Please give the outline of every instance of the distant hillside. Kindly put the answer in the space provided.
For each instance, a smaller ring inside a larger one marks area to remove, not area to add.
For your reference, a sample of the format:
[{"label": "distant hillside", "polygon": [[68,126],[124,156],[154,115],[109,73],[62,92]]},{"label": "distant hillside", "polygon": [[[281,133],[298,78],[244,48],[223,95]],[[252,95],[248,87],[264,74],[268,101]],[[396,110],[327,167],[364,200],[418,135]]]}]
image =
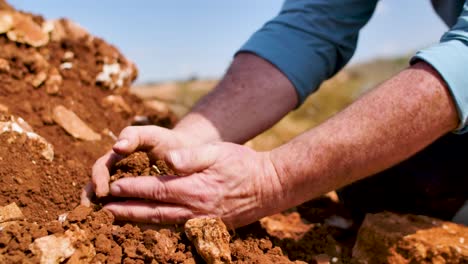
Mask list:
[{"label": "distant hillside", "polygon": [[409,56],[405,56],[405,57],[378,59],[367,62],[355,65],[345,68],[345,71],[352,75],[363,80],[364,84],[363,84],[367,89],[372,87],[400,71],[405,68],[408,67],[410,58]]}]

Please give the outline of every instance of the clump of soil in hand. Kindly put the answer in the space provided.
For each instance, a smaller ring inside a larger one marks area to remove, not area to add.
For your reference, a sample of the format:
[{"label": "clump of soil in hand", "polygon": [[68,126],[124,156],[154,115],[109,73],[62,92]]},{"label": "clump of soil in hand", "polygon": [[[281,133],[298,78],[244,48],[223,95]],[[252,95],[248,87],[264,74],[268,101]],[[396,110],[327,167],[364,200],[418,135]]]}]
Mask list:
[{"label": "clump of soil in hand", "polygon": [[112,169],[113,174],[110,178],[111,183],[119,179],[128,177],[147,176],[175,175],[174,171],[162,160],[157,160],[152,164],[146,152],[135,152],[117,162]]},{"label": "clump of soil in hand", "polygon": [[[111,184],[116,181],[123,178],[131,178],[141,176],[151,176],[158,177],[164,175],[178,175],[162,160],[157,160],[153,163],[146,152],[139,151],[131,154],[116,162],[110,170],[111,174],[109,184]],[[115,202],[128,200],[128,198],[116,197],[109,195],[110,196],[96,198],[93,202],[99,208],[104,205],[111,202]],[[136,198],[131,198],[132,200],[136,200]]]}]

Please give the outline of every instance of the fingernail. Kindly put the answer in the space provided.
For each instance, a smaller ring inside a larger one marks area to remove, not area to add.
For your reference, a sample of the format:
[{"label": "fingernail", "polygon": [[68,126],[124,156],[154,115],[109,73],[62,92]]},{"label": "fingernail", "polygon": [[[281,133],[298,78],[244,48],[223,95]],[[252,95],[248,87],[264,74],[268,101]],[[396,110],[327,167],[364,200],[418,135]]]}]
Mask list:
[{"label": "fingernail", "polygon": [[114,214],[115,212],[116,206],[112,204],[107,204],[103,207],[106,209],[110,211]]},{"label": "fingernail", "polygon": [[120,186],[119,186],[116,184],[112,184],[110,188],[110,190],[112,195],[116,195],[120,194],[121,190]]},{"label": "fingernail", "polygon": [[181,156],[180,156],[179,152],[175,151],[170,151],[169,154],[170,160],[172,164],[172,165],[176,166],[180,165],[181,160]]},{"label": "fingernail", "polygon": [[127,139],[123,139],[118,141],[114,144],[114,147],[119,149],[123,149],[127,147],[129,143]]}]

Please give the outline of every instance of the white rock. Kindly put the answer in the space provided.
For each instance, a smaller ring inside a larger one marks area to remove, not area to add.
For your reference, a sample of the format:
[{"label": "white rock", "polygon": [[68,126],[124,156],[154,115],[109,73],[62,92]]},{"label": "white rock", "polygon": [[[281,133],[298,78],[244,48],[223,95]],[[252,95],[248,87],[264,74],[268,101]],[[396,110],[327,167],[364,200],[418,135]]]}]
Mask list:
[{"label": "white rock", "polygon": [[130,106],[125,102],[124,98],[120,95],[109,95],[102,99],[101,104],[104,107],[108,108],[112,108],[113,111],[118,112],[124,112],[129,114],[133,112]]},{"label": "white rock", "polygon": [[74,58],[74,53],[71,51],[66,51],[64,54],[63,59],[65,60],[69,60]]},{"label": "white rock", "polygon": [[75,138],[90,141],[101,140],[101,135],[95,132],[83,121],[72,111],[68,109],[63,106],[59,105],[53,109],[53,120],[58,124],[66,131]]},{"label": "white rock", "polygon": [[41,256],[40,261],[41,264],[53,264],[60,263],[71,256],[76,250],[72,245],[72,240],[68,237],[64,236],[58,237],[53,235],[36,239],[29,250],[40,253]]},{"label": "white rock", "polygon": [[96,82],[101,84],[105,87],[112,90],[123,86],[125,79],[126,79],[131,76],[132,71],[131,67],[128,67],[124,69],[121,69],[121,67],[119,63],[114,63],[112,64],[104,64],[103,67],[102,72],[99,73],[96,77]]},{"label": "white rock", "polygon": [[60,69],[64,70],[67,69],[72,69],[73,65],[71,62],[65,62],[60,65]]},{"label": "white rock", "polygon": [[80,241],[85,241],[86,239],[85,231],[81,230],[78,226],[74,225],[71,229],[66,231],[63,235],[51,235],[39,238],[34,241],[28,248],[36,255],[40,256],[40,264],[52,264],[61,263],[65,260],[73,255],[77,249],[74,246],[75,242]]},{"label": "white rock", "polygon": [[67,218],[68,214],[69,213],[64,213],[58,216],[58,221],[61,223],[65,222]]},{"label": "white rock", "polygon": [[32,129],[30,125],[25,121],[22,118],[18,117],[11,116],[9,121],[4,122],[0,122],[0,134],[8,132],[15,132],[20,134],[24,134],[30,139],[38,142],[41,147],[42,145],[41,155],[48,160],[52,161],[54,157],[54,153],[53,146],[42,137],[35,133]]},{"label": "white rock", "polygon": [[10,30],[13,25],[13,17],[11,13],[11,11],[4,10],[0,10],[0,34],[2,34]]},{"label": "white rock", "polygon": [[231,263],[231,254],[229,244],[230,236],[225,225],[220,218],[195,218],[187,221],[185,225],[185,232],[189,240],[194,244],[197,251],[204,260],[209,264]]},{"label": "white rock", "polygon": [[43,31],[42,25],[38,25],[31,17],[21,13],[16,12],[12,16],[13,20],[13,24],[12,28],[8,30],[7,35],[8,39],[20,43],[25,43],[34,47],[38,47],[46,45],[49,41],[49,35]]},{"label": "white rock", "polygon": [[0,223],[2,223],[12,221],[20,220],[24,219],[24,216],[21,210],[15,203],[12,203],[6,206],[0,207]]},{"label": "white rock", "polygon": [[46,33],[47,34],[51,33],[54,29],[55,28],[54,23],[53,21],[49,20],[44,22],[43,21],[41,28],[42,26],[42,32]]}]

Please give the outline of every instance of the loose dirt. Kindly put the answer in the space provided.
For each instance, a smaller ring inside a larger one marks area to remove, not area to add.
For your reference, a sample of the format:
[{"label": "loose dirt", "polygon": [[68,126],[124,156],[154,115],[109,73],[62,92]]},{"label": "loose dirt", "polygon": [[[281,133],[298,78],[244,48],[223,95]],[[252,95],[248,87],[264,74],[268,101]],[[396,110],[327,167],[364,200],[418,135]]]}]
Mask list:
[{"label": "loose dirt", "polygon": [[151,164],[150,159],[145,152],[135,152],[119,161],[115,164],[111,171],[110,183],[119,179],[127,177],[146,176],[174,175],[176,175],[173,170],[169,168],[167,164],[162,160],[157,160],[152,163]]},{"label": "loose dirt", "polygon": [[[89,180],[90,168],[96,159],[112,146],[115,137],[123,127],[133,124],[134,116],[153,116],[152,112],[144,108],[140,100],[128,93],[129,84],[136,78],[137,71],[133,64],[123,57],[115,47],[85,32],[74,33],[70,28],[79,27],[67,20],[59,20],[52,32],[64,30],[57,25],[69,25],[66,29],[72,32],[55,40],[51,39],[46,45],[36,48],[9,40],[5,34],[0,35],[0,60],[7,66],[0,70],[0,103],[6,110],[6,114],[21,117],[31,126],[34,131],[53,145],[55,153],[53,163],[36,156],[35,146],[26,144],[25,138],[4,133],[0,135],[0,168],[0,204],[7,204],[14,201],[18,203],[27,217],[33,221],[43,222],[56,219],[57,215],[78,205],[80,188]],[[81,140],[69,135],[67,131],[55,121],[54,110],[59,107],[71,111],[83,121],[87,126],[98,134],[101,139],[92,141]],[[120,68],[127,69],[128,75],[120,80],[121,86],[112,89],[101,82],[97,81],[97,76],[103,72],[103,67],[110,64],[121,65]],[[58,76],[61,82],[56,92],[50,93],[47,82],[52,76],[52,80]],[[42,17],[11,11],[32,18],[41,26],[46,22]],[[109,96],[118,96],[123,99],[117,104],[108,103]],[[166,125],[172,116],[158,118]],[[123,105],[127,110],[122,112],[118,107]]]},{"label": "loose dirt", "polygon": [[[204,263],[203,259],[187,236],[183,226],[141,226],[130,223],[116,223],[111,213],[97,206],[90,208],[79,205],[81,189],[90,179],[91,167],[96,159],[110,149],[119,133],[126,126],[151,124],[172,127],[176,120],[172,113],[162,113],[146,108],[141,100],[129,93],[129,87],[137,75],[136,67],[113,46],[66,19],[47,21],[43,17],[16,10],[0,0],[0,122],[0,215],[0,236],[0,263],[127,263]],[[287,263],[304,261],[310,263],[346,263],[351,261],[353,248],[359,225],[353,222],[339,201],[330,196],[324,196],[318,200],[238,229],[217,232],[210,223],[223,224],[209,219],[202,225],[191,225],[201,229],[189,231],[190,239],[223,248],[222,261],[229,261],[229,255],[233,263]],[[163,161],[151,161],[145,153],[137,152],[117,162],[111,171],[113,181],[125,177],[149,175],[175,174]],[[221,245],[214,234],[210,237],[216,241],[203,241],[197,234],[203,234],[205,227],[225,242]],[[360,243],[369,241],[373,234],[369,231],[365,237],[360,237]],[[204,259],[216,259],[216,251],[209,251]],[[405,254],[412,252],[411,243],[405,243]],[[387,260],[380,256],[378,260]]]}]

